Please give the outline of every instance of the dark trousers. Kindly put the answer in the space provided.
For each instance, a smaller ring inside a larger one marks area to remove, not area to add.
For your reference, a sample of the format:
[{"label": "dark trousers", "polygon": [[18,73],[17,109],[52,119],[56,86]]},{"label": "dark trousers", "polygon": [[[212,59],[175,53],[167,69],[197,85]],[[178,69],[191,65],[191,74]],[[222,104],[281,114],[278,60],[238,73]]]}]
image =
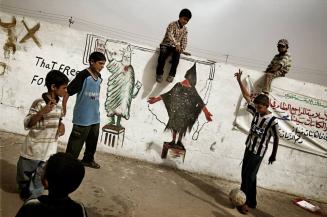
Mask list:
[{"label": "dark trousers", "polygon": [[251,206],[252,207],[256,207],[257,203],[256,200],[256,187],[257,173],[258,171],[263,158],[258,155],[254,154],[250,151],[246,149],[245,151],[243,160],[241,178],[242,176],[241,190],[245,193],[247,202],[247,204]]},{"label": "dark trousers", "polygon": [[99,128],[100,124],[95,124],[88,126],[83,126],[75,125],[74,123],[72,131],[69,138],[66,150],[66,153],[70,153],[71,154],[77,159],[79,155],[85,141],[85,146],[86,146],[84,154],[83,161],[88,162],[93,161],[94,159],[94,153],[95,155],[98,140],[99,132]]},{"label": "dark trousers", "polygon": [[170,71],[169,76],[175,77],[178,64],[179,64],[180,54],[181,53],[177,52],[175,47],[160,45],[160,53],[158,58],[158,62],[156,72],[157,75],[163,75],[164,71],[163,68],[164,70],[165,63],[167,58],[172,54],[171,67]]}]

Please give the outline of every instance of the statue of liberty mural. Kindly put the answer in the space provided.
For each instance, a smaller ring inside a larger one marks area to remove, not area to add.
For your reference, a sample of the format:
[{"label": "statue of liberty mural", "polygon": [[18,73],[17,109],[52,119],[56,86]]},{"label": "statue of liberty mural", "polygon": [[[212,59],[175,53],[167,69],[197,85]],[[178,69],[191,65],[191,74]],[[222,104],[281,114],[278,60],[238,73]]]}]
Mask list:
[{"label": "statue of liberty mural", "polygon": [[107,125],[113,125],[123,129],[123,127],[121,124],[121,118],[128,120],[130,117],[130,109],[132,100],[136,97],[142,85],[138,80],[135,84],[135,75],[134,70],[131,64],[131,58],[132,50],[129,44],[127,47],[120,51],[122,54],[121,56],[116,53],[117,52],[107,51],[108,57],[108,61],[107,68],[109,72],[109,76],[107,86],[107,94],[105,103],[105,107],[109,121]]}]

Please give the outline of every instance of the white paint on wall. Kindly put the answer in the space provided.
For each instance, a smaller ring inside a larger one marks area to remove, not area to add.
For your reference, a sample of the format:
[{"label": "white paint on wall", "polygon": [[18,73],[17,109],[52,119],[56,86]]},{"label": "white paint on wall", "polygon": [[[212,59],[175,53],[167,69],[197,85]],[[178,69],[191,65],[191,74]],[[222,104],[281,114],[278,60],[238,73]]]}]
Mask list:
[{"label": "white paint on wall", "polygon": [[[99,150],[160,164],[169,164],[184,170],[216,176],[235,181],[240,181],[241,162],[245,145],[246,134],[235,129],[233,125],[237,104],[240,94],[238,86],[233,76],[238,69],[237,67],[220,63],[215,63],[215,76],[213,80],[211,93],[207,106],[209,110],[213,115],[213,122],[205,124],[197,141],[192,140],[193,131],[185,137],[184,142],[187,152],[184,164],[178,159],[162,160],[160,156],[163,141],[170,141],[170,133],[163,133],[164,127],[148,110],[147,98],[170,90],[174,84],[165,83],[157,85],[154,80],[157,53],[137,49],[133,43],[134,49],[132,59],[136,80],[140,80],[144,84],[139,94],[133,101],[131,107],[131,119],[121,121],[126,130],[124,145],[112,148],[99,143]],[[0,78],[1,89],[0,94],[1,130],[24,134],[28,133],[23,129],[23,120],[33,100],[47,90],[43,85],[38,85],[32,80],[34,75],[44,78],[49,69],[40,66],[40,56],[44,59],[46,65],[56,63],[53,69],[58,69],[63,63],[62,70],[66,65],[72,69],[81,70],[87,67],[82,62],[87,34],[57,25],[41,22],[41,29],[36,33],[43,48],[38,47],[32,40],[17,45],[17,51],[6,60],[1,52],[0,61],[8,64],[8,69]],[[278,151],[277,160],[273,165],[268,165],[269,149],[258,174],[258,185],[271,189],[304,196],[323,201],[327,201],[327,158],[280,146]],[[321,86],[285,78],[280,78],[273,85],[280,88],[288,89],[314,97],[326,100],[327,87]],[[204,97],[206,84],[210,71],[210,66],[198,63],[197,68],[198,82],[196,87],[201,96]],[[102,72],[103,80],[100,99],[101,126],[105,125],[107,121],[104,105],[106,95],[108,72],[104,68]],[[67,114],[63,121],[66,126],[66,135],[59,139],[65,143],[68,139],[72,126],[71,122],[75,97],[70,97]],[[167,122],[168,118],[162,101],[150,106],[161,121]],[[186,71],[194,64],[190,61],[181,60],[175,81],[182,81]],[[245,74],[257,79],[263,73],[243,68]],[[22,35],[26,34],[21,23],[22,17],[17,17],[16,31]],[[0,47],[4,46],[7,36],[3,30],[0,34]],[[11,15],[0,13],[1,21],[11,20]],[[25,17],[25,21],[31,25],[35,25],[38,21]],[[200,125],[205,122],[204,114],[200,114],[199,119]],[[169,63],[167,62],[165,71],[169,71]],[[68,77],[74,79],[74,73]],[[206,61],[199,58],[195,60]]]}]

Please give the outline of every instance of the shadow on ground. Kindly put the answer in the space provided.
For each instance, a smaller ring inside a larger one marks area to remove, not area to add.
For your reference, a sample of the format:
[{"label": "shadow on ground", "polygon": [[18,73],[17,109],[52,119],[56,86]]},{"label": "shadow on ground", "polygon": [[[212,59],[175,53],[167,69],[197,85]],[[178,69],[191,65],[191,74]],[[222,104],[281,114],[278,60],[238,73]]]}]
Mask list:
[{"label": "shadow on ground", "polygon": [[16,165],[11,164],[4,160],[5,159],[0,159],[0,165],[1,177],[0,188],[4,191],[10,193],[18,193],[16,182]]}]

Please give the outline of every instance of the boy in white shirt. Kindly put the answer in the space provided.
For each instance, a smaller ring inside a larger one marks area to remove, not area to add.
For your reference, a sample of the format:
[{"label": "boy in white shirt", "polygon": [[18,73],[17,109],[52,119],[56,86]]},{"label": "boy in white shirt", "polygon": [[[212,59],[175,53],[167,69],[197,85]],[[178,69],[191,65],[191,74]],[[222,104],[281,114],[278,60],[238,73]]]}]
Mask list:
[{"label": "boy in white shirt", "polygon": [[42,94],[42,97],[35,100],[30,108],[29,112],[24,120],[24,126],[29,132],[25,139],[24,143],[22,145],[19,159],[17,163],[17,175],[16,179],[18,184],[20,197],[24,200],[31,198],[35,198],[41,195],[44,189],[41,180],[40,171],[45,163],[49,158],[49,157],[57,152],[57,141],[58,137],[64,134],[65,129],[64,124],[60,121],[63,115],[62,106],[59,102],[59,98],[64,96],[67,91],[67,85],[69,81],[66,75],[57,70],[52,70],[46,75],[45,84],[48,90],[48,92]]}]

